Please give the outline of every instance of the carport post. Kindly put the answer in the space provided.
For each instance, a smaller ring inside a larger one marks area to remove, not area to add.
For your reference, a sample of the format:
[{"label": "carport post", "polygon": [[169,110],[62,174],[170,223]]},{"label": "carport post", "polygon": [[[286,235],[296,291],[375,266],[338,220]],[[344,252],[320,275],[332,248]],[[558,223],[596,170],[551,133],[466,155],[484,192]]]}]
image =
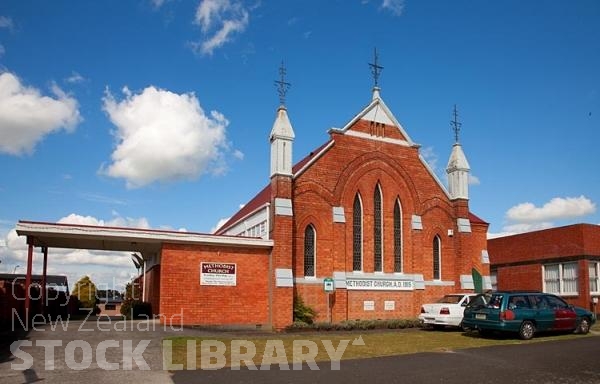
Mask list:
[{"label": "carport post", "polygon": [[30,314],[30,309],[31,304],[30,297],[30,290],[32,275],[32,270],[33,248],[33,239],[30,237],[27,238],[28,250],[27,269],[25,283],[25,294],[26,292],[25,301],[25,310],[26,318],[29,318]]},{"label": "carport post", "polygon": [[42,246],[43,257],[44,255],[43,262],[43,269],[41,285],[42,293],[41,291],[42,304],[41,309],[42,307],[42,313],[45,317],[46,313],[46,307],[47,303],[46,301],[47,291],[46,287],[47,273],[47,264],[48,248],[44,246],[43,248]]}]

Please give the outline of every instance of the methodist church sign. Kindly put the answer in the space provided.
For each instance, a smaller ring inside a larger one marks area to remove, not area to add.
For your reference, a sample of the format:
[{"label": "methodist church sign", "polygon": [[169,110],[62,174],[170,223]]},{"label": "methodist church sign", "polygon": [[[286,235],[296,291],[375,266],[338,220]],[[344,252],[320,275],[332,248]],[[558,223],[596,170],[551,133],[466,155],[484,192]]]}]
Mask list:
[{"label": "methodist church sign", "polygon": [[200,272],[200,281],[201,285],[220,286],[236,286],[236,263],[210,263],[202,262]]},{"label": "methodist church sign", "polygon": [[379,279],[361,278],[362,279],[354,278],[346,278],[346,288],[349,290],[414,290],[414,282],[410,280]]}]

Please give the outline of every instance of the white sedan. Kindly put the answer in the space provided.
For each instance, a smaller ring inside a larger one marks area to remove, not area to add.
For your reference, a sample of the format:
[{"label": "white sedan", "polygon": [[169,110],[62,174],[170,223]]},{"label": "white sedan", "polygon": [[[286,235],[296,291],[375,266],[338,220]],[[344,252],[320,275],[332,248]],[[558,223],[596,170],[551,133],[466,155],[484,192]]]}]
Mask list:
[{"label": "white sedan", "polygon": [[470,301],[473,298],[478,295],[475,293],[460,293],[456,294],[447,294],[435,303],[425,304],[421,305],[421,312],[418,319],[425,325],[429,325],[435,328],[442,328],[445,326],[451,326],[460,327],[463,317],[464,309]]}]

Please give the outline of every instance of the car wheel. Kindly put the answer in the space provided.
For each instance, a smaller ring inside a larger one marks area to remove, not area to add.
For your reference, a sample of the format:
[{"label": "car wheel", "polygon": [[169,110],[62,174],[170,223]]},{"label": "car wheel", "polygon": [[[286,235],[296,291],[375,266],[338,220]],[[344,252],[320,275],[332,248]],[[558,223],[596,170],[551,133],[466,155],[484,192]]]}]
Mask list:
[{"label": "car wheel", "polygon": [[584,317],[585,318],[582,318],[576,330],[576,333],[585,334],[586,334],[589,332],[590,328],[590,322],[588,318]]},{"label": "car wheel", "polygon": [[519,330],[519,337],[523,340],[529,340],[533,337],[535,332],[535,328],[534,324],[530,321],[523,321]]}]

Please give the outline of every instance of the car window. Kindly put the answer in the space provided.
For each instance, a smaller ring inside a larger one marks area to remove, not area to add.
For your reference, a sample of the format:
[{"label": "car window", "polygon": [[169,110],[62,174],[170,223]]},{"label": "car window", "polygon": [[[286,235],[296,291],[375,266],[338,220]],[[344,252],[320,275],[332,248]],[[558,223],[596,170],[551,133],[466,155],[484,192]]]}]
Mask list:
[{"label": "car window", "polygon": [[491,297],[489,302],[487,306],[489,308],[500,308],[502,303],[503,297],[503,295],[495,294],[494,293]]},{"label": "car window", "polygon": [[527,296],[525,295],[512,295],[509,300],[508,305],[508,309],[521,309],[530,308],[530,303]]},{"label": "car window", "polygon": [[455,304],[459,303],[463,296],[450,295],[446,295],[437,302],[440,303]]},{"label": "car window", "polygon": [[553,309],[565,309],[569,307],[567,303],[558,297],[549,295],[545,297],[548,303],[548,306]]},{"label": "car window", "polygon": [[467,308],[479,308],[483,307],[487,304],[489,300],[491,295],[489,294],[479,294],[472,298],[466,307]]}]

